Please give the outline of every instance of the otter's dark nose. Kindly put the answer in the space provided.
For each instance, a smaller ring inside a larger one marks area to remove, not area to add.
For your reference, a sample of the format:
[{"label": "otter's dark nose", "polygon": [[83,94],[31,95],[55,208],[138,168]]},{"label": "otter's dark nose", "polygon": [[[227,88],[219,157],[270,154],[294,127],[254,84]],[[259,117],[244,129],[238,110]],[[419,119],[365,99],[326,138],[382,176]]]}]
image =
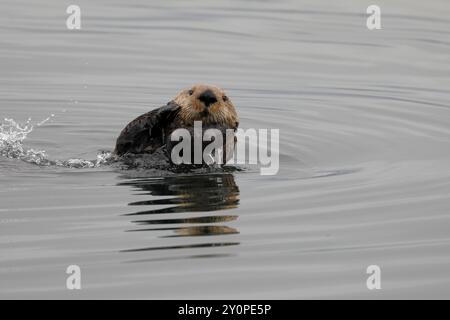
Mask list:
[{"label": "otter's dark nose", "polygon": [[208,89],[207,89],[197,98],[204,103],[206,107],[208,107],[218,101],[215,95],[212,90]]}]

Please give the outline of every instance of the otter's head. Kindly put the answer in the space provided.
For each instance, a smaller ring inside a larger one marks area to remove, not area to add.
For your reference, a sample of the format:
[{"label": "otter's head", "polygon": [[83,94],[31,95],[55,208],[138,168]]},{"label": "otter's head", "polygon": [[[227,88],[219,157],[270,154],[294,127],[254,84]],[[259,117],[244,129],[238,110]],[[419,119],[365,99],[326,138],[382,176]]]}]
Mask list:
[{"label": "otter's head", "polygon": [[194,121],[201,121],[205,124],[217,124],[227,126],[231,128],[237,128],[239,120],[235,109],[232,103],[223,90],[215,86],[199,84],[192,87],[192,88],[184,90],[175,97],[173,101],[180,106],[180,112],[179,114],[184,124],[189,125],[193,125]]}]

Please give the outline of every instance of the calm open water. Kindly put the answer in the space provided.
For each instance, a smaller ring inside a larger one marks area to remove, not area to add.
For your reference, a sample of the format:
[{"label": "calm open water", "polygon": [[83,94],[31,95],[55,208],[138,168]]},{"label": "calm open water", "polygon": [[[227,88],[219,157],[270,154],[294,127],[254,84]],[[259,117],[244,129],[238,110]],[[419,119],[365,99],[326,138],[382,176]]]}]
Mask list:
[{"label": "calm open water", "polygon": [[[426,298],[450,298],[450,4],[446,1],[377,1],[382,13],[382,30],[369,31],[366,27],[366,3],[359,1],[191,1],[61,1],[1,0],[0,7],[0,152],[0,298]],[[215,84],[225,89],[239,111],[242,128],[280,128],[280,172],[274,176],[261,176],[258,170],[220,171],[182,175],[149,170],[128,170],[102,162],[103,155],[112,150],[119,131],[136,116],[168,102],[179,90],[200,82]],[[73,31],[66,29],[66,7],[72,3],[81,6],[82,30]],[[79,265],[82,273],[82,290],[66,290],[67,265]],[[382,290],[367,290],[367,266],[376,264],[382,269]]]}]

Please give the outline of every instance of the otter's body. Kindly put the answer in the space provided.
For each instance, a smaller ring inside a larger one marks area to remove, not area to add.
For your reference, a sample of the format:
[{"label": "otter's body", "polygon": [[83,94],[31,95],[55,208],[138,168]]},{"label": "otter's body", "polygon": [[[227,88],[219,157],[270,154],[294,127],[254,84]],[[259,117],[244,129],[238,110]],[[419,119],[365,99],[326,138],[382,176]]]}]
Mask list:
[{"label": "otter's body", "polygon": [[184,90],[165,106],[158,108],[140,116],[128,124],[122,131],[116,142],[115,153],[120,156],[129,153],[135,154],[152,153],[162,147],[166,147],[169,154],[174,143],[169,139],[174,130],[182,128],[186,129],[192,134],[195,121],[201,121],[203,130],[213,128],[222,131],[225,152],[224,157],[224,162],[232,156],[232,150],[234,146],[234,138],[231,147],[230,142],[226,146],[226,131],[229,129],[236,130],[239,124],[238,116],[232,103],[221,89],[213,86],[203,85],[197,85],[189,90]]}]

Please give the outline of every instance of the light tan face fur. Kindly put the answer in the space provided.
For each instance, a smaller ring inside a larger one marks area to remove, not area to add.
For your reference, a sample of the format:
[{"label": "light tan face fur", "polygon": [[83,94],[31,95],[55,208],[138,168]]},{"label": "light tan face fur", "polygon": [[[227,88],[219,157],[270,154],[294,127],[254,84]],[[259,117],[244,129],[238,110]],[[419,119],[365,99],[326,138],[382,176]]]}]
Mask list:
[{"label": "light tan face fur", "polygon": [[[185,125],[193,125],[193,121],[201,121],[205,124],[215,124],[226,125],[232,128],[236,128],[238,125],[238,116],[232,103],[223,90],[215,86],[199,84],[192,87],[181,92],[174,98],[174,102],[178,104],[181,107],[179,115]],[[209,89],[212,91],[217,101],[207,106],[201,99],[201,95]]]}]

